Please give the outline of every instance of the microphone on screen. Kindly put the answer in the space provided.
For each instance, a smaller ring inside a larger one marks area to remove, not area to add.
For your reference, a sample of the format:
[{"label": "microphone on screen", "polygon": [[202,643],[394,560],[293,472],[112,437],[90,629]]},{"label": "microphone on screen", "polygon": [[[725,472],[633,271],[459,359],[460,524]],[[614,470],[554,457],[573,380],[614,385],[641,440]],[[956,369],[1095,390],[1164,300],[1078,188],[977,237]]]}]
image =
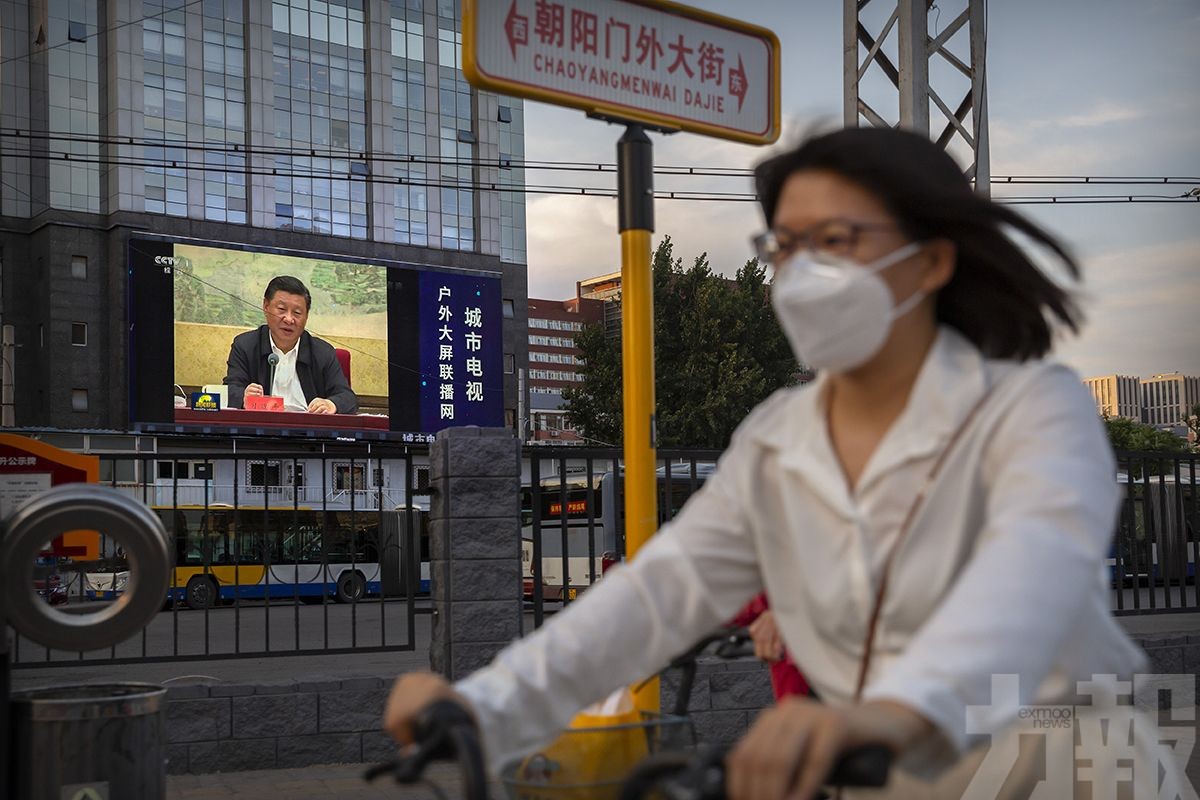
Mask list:
[{"label": "microphone on screen", "polygon": [[267,360],[270,367],[269,382],[264,394],[269,396],[272,392],[275,376],[276,368],[280,360],[279,356],[275,353],[270,353]]}]

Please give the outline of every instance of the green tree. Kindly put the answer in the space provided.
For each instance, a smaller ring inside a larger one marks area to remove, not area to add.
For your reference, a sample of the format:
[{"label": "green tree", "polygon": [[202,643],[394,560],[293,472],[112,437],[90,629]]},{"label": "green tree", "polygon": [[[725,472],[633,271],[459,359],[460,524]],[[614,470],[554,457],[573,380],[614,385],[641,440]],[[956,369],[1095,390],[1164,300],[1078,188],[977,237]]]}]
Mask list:
[{"label": "green tree", "polygon": [[[792,382],[797,364],[770,307],[766,269],[753,258],[742,266],[731,280],[713,272],[705,253],[700,255],[685,270],[682,258],[675,257],[670,237],[663,238],[653,257],[656,399],[659,446],[724,448],[737,425],[753,407],[775,390]],[[606,337],[602,324],[588,327],[575,339],[585,361],[582,384],[563,392],[569,420],[589,438],[612,444],[620,443],[622,426],[621,362],[619,338]]]},{"label": "green tree", "polygon": [[586,326],[574,337],[585,364],[581,370],[585,381],[577,388],[568,388],[563,393],[570,422],[596,445],[618,445],[622,439],[622,385],[620,341],[607,338],[603,322]]},{"label": "green tree", "polygon": [[1104,420],[1109,440],[1114,450],[1140,452],[1180,452],[1186,450],[1187,444],[1183,439],[1169,432],[1164,431],[1147,424],[1125,418],[1106,417]]}]

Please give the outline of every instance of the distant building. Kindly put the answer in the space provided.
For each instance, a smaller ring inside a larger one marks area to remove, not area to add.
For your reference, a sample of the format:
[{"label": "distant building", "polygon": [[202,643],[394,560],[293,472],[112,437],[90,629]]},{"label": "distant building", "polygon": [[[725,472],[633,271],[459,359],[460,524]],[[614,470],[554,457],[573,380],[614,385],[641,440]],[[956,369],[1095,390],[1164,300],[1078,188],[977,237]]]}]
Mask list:
[{"label": "distant building", "polygon": [[503,387],[505,417],[516,422],[527,277],[525,195],[496,187],[524,184],[524,110],[522,101],[475,89],[462,73],[463,3],[446,0],[0,0],[0,128],[0,254],[3,262],[2,325],[13,329],[14,359],[0,370],[0,383],[14,388],[15,422],[19,426],[126,429],[131,422],[130,263],[134,236],[148,232],[174,238],[262,247],[366,263],[382,260],[501,276],[505,362],[516,361],[495,384]]},{"label": "distant building", "polygon": [[1183,375],[1176,372],[1156,375],[1141,380],[1141,397],[1144,421],[1157,427],[1170,430],[1181,435],[1186,435],[1187,431],[1184,421],[1191,413],[1191,409],[1200,403],[1200,377]]},{"label": "distant building", "polygon": [[1136,421],[1142,421],[1142,398],[1139,378],[1131,376],[1110,375],[1104,376],[1085,378],[1084,382],[1090,390],[1096,403],[1099,414],[1104,417],[1113,418],[1121,417]]},{"label": "distant building", "polygon": [[562,395],[563,390],[582,381],[580,352],[575,343],[575,337],[585,325],[603,322],[605,303],[596,299],[575,298],[562,301],[530,298],[528,302],[528,332],[529,442],[536,443],[583,444],[583,438],[567,424]]},{"label": "distant building", "polygon": [[621,297],[622,275],[620,271],[593,277],[577,282],[577,299],[581,300],[586,299],[603,301],[603,319],[607,336],[613,340],[619,337],[622,323],[622,304]]}]

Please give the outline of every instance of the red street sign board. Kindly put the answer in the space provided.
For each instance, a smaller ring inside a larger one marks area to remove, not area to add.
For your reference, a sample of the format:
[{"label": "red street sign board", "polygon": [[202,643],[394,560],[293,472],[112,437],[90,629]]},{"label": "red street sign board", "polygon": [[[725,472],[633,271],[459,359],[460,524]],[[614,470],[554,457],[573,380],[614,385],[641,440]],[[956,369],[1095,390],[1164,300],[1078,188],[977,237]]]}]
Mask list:
[{"label": "red street sign board", "polygon": [[[11,434],[0,434],[0,517],[5,517],[28,499],[54,486],[78,482],[96,482],[98,477],[98,459],[93,456],[85,456],[57,449],[42,442]],[[55,538],[46,554],[63,557],[81,557],[87,560],[97,558],[98,534],[88,531],[72,531]]]},{"label": "red street sign board", "polygon": [[779,45],[777,37],[766,29],[659,0],[464,0],[464,72],[471,83],[480,88],[576,108],[610,117],[756,144],[774,142],[779,136]]}]

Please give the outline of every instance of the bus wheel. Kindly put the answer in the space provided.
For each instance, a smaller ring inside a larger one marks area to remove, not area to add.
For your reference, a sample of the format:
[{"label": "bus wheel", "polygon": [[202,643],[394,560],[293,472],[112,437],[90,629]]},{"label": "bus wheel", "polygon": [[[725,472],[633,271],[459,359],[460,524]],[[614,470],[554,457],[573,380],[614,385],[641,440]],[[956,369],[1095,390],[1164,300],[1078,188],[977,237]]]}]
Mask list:
[{"label": "bus wheel", "polygon": [[217,586],[214,580],[203,576],[194,576],[188,582],[186,589],[186,604],[193,609],[203,609],[215,606],[218,594]]},{"label": "bus wheel", "polygon": [[335,598],[339,602],[344,603],[357,602],[363,598],[366,586],[364,578],[360,573],[347,571],[342,573],[339,577],[336,584]]}]

